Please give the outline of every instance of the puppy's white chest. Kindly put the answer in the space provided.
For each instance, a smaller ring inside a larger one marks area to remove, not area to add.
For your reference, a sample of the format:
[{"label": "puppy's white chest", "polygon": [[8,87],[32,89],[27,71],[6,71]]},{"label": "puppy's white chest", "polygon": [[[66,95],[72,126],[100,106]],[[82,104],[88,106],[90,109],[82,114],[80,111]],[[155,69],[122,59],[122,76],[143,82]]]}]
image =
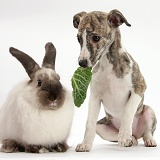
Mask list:
[{"label": "puppy's white chest", "polygon": [[92,93],[98,96],[102,102],[104,106],[105,111],[113,116],[118,118],[119,117],[121,116],[122,107],[127,103],[129,97],[131,85],[130,84],[130,75],[127,75],[123,78],[117,78],[113,72],[114,71],[112,71],[108,69],[107,71],[105,70],[100,70],[99,68],[99,71],[93,75],[92,81],[91,84],[91,93]]}]

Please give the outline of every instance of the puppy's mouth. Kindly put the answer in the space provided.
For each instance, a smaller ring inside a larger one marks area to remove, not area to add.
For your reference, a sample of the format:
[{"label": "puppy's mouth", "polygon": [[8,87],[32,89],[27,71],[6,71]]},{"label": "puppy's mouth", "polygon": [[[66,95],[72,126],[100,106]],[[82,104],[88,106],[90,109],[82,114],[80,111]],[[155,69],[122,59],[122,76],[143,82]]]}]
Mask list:
[{"label": "puppy's mouth", "polygon": [[79,66],[85,68],[94,67],[97,63],[98,62],[99,62],[105,49],[105,48],[102,49],[97,52],[99,53],[93,54],[89,54],[91,55],[95,55],[93,56],[88,58],[84,58],[83,56],[83,58],[79,58]]},{"label": "puppy's mouth", "polygon": [[83,60],[79,61],[79,66],[83,68],[87,68],[91,67],[94,68],[97,64],[99,61],[99,59],[92,64],[90,64],[87,60]]}]

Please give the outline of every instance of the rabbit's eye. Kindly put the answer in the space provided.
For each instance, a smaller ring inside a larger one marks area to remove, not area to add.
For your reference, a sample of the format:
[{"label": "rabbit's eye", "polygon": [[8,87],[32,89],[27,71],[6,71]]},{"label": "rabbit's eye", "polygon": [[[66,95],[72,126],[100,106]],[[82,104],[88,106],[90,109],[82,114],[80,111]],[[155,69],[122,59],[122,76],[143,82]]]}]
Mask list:
[{"label": "rabbit's eye", "polygon": [[41,86],[42,81],[40,80],[37,81],[38,86]]}]

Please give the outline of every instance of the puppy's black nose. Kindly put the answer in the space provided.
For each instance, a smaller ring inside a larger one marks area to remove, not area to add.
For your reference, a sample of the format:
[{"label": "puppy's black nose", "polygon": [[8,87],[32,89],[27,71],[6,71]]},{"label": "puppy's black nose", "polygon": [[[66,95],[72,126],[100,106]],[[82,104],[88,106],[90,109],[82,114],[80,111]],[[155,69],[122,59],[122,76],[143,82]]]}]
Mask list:
[{"label": "puppy's black nose", "polygon": [[86,68],[88,64],[86,59],[81,60],[79,61],[79,65],[84,68]]}]

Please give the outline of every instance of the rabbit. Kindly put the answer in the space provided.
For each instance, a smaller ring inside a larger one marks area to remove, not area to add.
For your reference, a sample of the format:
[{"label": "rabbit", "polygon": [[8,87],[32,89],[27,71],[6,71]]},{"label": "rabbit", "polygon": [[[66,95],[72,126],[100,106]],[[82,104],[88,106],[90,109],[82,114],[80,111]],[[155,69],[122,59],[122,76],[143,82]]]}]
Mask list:
[{"label": "rabbit", "polygon": [[71,92],[66,89],[60,82],[60,76],[56,73],[55,69],[56,49],[52,43],[47,43],[45,46],[45,55],[43,60],[42,67],[41,67],[28,55],[17,49],[10,47],[9,51],[23,66],[28,74],[29,78],[17,84],[10,92],[6,100],[3,105],[0,109],[0,140],[2,144],[1,151],[6,153],[17,152],[41,153],[50,152],[64,152],[68,150],[67,140],[70,133],[74,112],[74,104]]}]

